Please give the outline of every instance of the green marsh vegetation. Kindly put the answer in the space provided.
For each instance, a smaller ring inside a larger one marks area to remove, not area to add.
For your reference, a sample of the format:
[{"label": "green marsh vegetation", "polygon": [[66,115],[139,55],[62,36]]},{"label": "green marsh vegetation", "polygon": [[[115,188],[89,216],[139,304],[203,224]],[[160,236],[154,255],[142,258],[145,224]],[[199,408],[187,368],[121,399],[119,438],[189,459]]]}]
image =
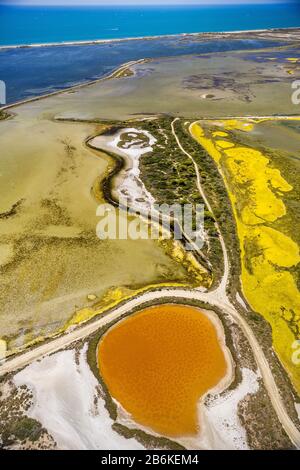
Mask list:
[{"label": "green marsh vegetation", "polygon": [[[172,117],[162,117],[161,118],[134,124],[136,127],[141,126],[152,134],[157,140],[152,152],[143,156],[140,162],[141,178],[147,188],[155,198],[158,204],[172,204],[177,203],[194,205],[203,203],[196,184],[196,175],[193,163],[178,147],[171,130]],[[223,271],[223,255],[215,224],[215,216],[219,224],[232,258],[232,273],[239,273],[235,266],[238,261],[237,255],[239,248],[236,233],[234,220],[224,184],[215,164],[211,158],[191,137],[181,121],[177,121],[175,130],[184,148],[193,156],[199,167],[203,188],[212,206],[214,214],[210,213],[206,208],[204,213],[205,219],[205,229],[207,236],[207,242],[202,249],[204,256],[208,258],[212,266],[215,281],[221,278]]]}]

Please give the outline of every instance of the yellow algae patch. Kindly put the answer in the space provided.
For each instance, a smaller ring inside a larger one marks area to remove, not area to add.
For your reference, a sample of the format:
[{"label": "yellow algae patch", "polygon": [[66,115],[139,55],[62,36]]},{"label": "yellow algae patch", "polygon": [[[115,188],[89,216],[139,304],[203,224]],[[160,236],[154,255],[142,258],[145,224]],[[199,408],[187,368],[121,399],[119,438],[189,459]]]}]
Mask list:
[{"label": "yellow algae patch", "polygon": [[183,247],[178,243],[174,243],[173,246],[172,252],[172,256],[176,261],[181,262],[184,260],[185,255]]},{"label": "yellow algae patch", "polygon": [[292,346],[295,339],[299,339],[300,315],[300,295],[293,277],[289,272],[285,271],[278,272],[265,261],[253,266],[253,273],[252,275],[243,267],[242,277],[244,294],[255,311],[262,313],[272,326],[272,338],[274,347],[279,357],[285,368],[290,374],[297,391],[300,392],[300,370],[299,365],[293,363],[292,358],[293,351]]},{"label": "yellow algae patch", "polygon": [[112,302],[117,302],[121,301],[121,299],[129,295],[132,295],[132,290],[127,288],[121,287],[117,287],[119,288],[113,288],[111,289],[103,296],[102,301],[103,304],[109,304]]},{"label": "yellow algae patch", "polygon": [[213,137],[227,137],[228,135],[228,133],[227,132],[217,131],[212,133]]},{"label": "yellow algae patch", "polygon": [[221,140],[217,140],[216,142],[217,146],[222,148],[225,149],[230,148],[234,146],[234,144],[228,141]]},{"label": "yellow algae patch", "polygon": [[195,139],[199,142],[208,153],[218,162],[221,157],[221,153],[217,150],[210,138],[206,138],[203,129],[196,123],[195,123],[191,125],[190,130]]},{"label": "yellow algae patch", "polygon": [[87,321],[111,308],[116,307],[121,301],[128,300],[139,293],[145,291],[152,286],[148,286],[143,288],[134,290],[122,287],[112,288],[108,290],[96,306],[83,308],[75,312],[71,319],[66,324],[64,329],[68,329],[70,326],[79,324],[83,322]]},{"label": "yellow algae patch", "polygon": [[227,363],[214,325],[208,316],[196,308],[179,305],[162,305],[146,309],[120,322],[106,333],[99,344],[98,351],[99,370],[111,394],[133,418],[136,422],[164,435],[171,436],[194,435],[198,430],[197,405],[200,398],[217,385],[225,377],[227,370]]},{"label": "yellow algae patch", "polygon": [[283,192],[290,191],[292,188],[281,176],[279,171],[269,167],[269,159],[264,156],[259,151],[246,147],[236,147],[236,148],[225,150],[225,155],[231,158],[226,159],[226,170],[230,172],[230,176],[233,180],[231,190],[237,198],[237,203],[241,216],[242,221],[246,224],[252,225],[275,221],[279,217],[283,216],[286,212],[285,205],[272,189],[279,190]]},{"label": "yellow algae patch", "polygon": [[275,351],[289,374],[298,392],[300,393],[300,364],[295,363],[292,359],[294,351],[293,347],[294,341],[300,337],[300,295],[293,272],[288,270],[296,268],[300,261],[298,244],[288,236],[273,228],[268,225],[286,214],[286,208],[282,198],[284,193],[293,189],[291,185],[283,178],[279,170],[270,166],[270,160],[258,150],[247,147],[236,146],[233,148],[220,150],[220,155],[216,159],[214,134],[216,122],[209,122],[211,128],[202,129],[195,132],[195,127],[191,128],[192,134],[201,145],[203,141],[210,140],[210,144],[206,145],[206,149],[214,160],[218,163],[224,179],[232,205],[236,221],[241,250],[241,258],[242,270],[241,277],[244,295],[255,312],[260,312],[269,322],[272,328],[272,338]]},{"label": "yellow algae patch", "polygon": [[265,260],[282,267],[291,267],[298,264],[300,262],[299,249],[298,245],[289,237],[276,230],[265,226],[253,229],[251,236],[256,239],[259,246],[262,251],[262,256]]},{"label": "yellow algae patch", "polygon": [[194,255],[190,252],[185,250],[183,246],[176,240],[168,240],[160,239],[159,242],[164,248],[165,252],[170,255],[173,259],[179,263],[186,269],[190,276],[190,284],[196,285],[201,285],[204,287],[210,287],[212,283],[212,277],[207,271],[196,259]]},{"label": "yellow algae patch", "polygon": [[170,287],[188,287],[190,284],[180,283],[159,283],[146,286],[139,289],[130,289],[122,287],[115,288],[109,289],[102,299],[100,299],[98,303],[92,307],[88,307],[78,310],[64,326],[60,331],[61,332],[65,331],[70,327],[87,321],[107,311],[112,308],[116,307],[121,301],[129,300],[135,296],[143,293],[149,290],[157,288]]},{"label": "yellow algae patch", "polygon": [[245,120],[229,119],[225,119],[223,120],[215,121],[216,124],[221,126],[225,128],[227,130],[239,130],[243,131],[248,132],[252,131],[254,127],[254,123]]},{"label": "yellow algae patch", "polygon": [[287,58],[286,60],[293,63],[297,63],[299,60],[299,58]]}]

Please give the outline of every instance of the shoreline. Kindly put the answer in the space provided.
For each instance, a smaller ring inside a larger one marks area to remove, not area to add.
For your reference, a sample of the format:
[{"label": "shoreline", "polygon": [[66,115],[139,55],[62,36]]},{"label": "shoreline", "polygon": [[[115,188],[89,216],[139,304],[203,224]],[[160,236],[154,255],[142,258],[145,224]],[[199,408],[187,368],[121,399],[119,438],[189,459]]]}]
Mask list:
[{"label": "shoreline", "polygon": [[134,61],[126,62],[115,69],[107,75],[103,75],[103,76],[95,80],[83,82],[69,87],[60,89],[53,92],[35,96],[8,104],[0,107],[0,112],[5,111],[5,110],[25,104],[41,100],[42,99],[55,96],[61,94],[71,92],[78,89],[96,84],[102,81],[108,80],[116,77],[130,67],[138,64],[143,63],[150,59],[144,58]]},{"label": "shoreline", "polygon": [[276,33],[280,32],[284,33],[293,32],[300,32],[300,26],[298,27],[272,28],[245,30],[240,30],[211,32],[194,32],[190,33],[186,32],[181,33],[167,34],[143,36],[118,38],[104,39],[99,39],[66,41],[46,43],[36,43],[8,45],[0,45],[0,51],[9,49],[30,48],[65,46],[79,46],[92,45],[123,42],[128,41],[151,40],[174,38],[192,38],[200,36],[211,38],[214,36],[217,38],[221,36],[242,34]]}]

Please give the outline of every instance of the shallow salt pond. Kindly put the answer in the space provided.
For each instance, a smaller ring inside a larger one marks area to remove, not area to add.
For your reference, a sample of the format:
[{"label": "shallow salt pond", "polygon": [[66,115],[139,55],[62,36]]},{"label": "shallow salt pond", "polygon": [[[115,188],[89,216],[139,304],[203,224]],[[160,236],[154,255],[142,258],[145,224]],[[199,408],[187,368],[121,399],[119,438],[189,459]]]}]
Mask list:
[{"label": "shallow salt pond", "polygon": [[216,387],[226,375],[228,367],[221,341],[221,336],[216,319],[196,308],[179,305],[163,305],[146,309],[120,322],[109,330],[100,341],[98,349],[98,361],[100,373],[106,384],[112,397],[117,400],[136,422],[161,434],[175,436],[196,435],[199,429],[197,413],[197,403],[208,391]]}]

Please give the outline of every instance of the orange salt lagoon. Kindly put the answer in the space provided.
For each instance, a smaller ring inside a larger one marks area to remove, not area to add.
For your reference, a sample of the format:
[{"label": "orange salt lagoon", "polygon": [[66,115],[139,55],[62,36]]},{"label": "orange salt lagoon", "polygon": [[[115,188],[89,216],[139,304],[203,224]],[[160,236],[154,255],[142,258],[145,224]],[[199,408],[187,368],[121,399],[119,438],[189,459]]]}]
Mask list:
[{"label": "orange salt lagoon", "polygon": [[213,312],[204,312],[196,308],[182,305],[168,304],[145,309],[121,321],[110,329],[100,340],[98,348],[98,362],[100,373],[111,394],[132,417],[134,421],[161,434],[169,436],[184,436],[197,434],[199,427],[197,409],[198,402],[208,391],[223,383],[231,364],[226,357],[228,351],[225,345],[224,334],[219,320]]}]

